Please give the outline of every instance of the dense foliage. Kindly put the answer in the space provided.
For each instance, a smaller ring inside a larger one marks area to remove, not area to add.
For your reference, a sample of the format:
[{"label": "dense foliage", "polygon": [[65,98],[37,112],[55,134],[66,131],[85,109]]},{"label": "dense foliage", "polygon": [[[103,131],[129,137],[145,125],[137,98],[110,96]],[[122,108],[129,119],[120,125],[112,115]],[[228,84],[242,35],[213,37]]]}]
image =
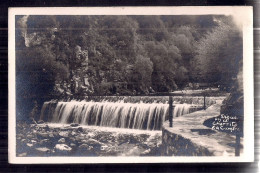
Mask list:
[{"label": "dense foliage", "polygon": [[230,82],[236,78],[242,58],[242,40],[241,31],[237,27],[230,16],[206,16],[16,16],[16,53],[17,97],[29,97],[42,98],[49,95],[55,96],[70,95],[126,95],[147,94],[151,92],[166,92],[181,89],[195,83],[208,83],[209,85],[229,87]]}]

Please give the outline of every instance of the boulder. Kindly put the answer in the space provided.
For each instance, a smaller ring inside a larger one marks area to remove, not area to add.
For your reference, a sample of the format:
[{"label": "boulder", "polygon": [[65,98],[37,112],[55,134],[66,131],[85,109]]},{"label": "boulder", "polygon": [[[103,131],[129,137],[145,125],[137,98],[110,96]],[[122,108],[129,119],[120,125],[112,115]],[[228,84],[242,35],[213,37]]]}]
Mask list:
[{"label": "boulder", "polygon": [[44,130],[49,131],[50,129],[48,125],[46,125],[42,127]]},{"label": "boulder", "polygon": [[25,136],[22,134],[18,134],[15,136],[22,138]]},{"label": "boulder", "polygon": [[[31,144],[32,142],[34,144],[38,142],[35,140],[31,140]],[[47,139],[46,138],[46,140],[47,140]]]},{"label": "boulder", "polygon": [[40,140],[39,144],[42,145],[46,146],[49,142],[50,143],[49,139],[42,139],[44,140]]},{"label": "boulder", "polygon": [[74,136],[78,134],[74,131],[72,131],[71,135]]},{"label": "boulder", "polygon": [[37,126],[36,124],[31,124],[30,127],[33,128]]},{"label": "boulder", "polygon": [[88,139],[86,142],[86,144],[88,144],[90,146],[94,147],[94,149],[98,149],[98,151],[101,147],[102,145],[103,147],[104,143],[102,143],[96,140],[92,139]]},{"label": "boulder", "polygon": [[62,138],[58,140],[58,143],[65,143],[65,138]]},{"label": "boulder", "polygon": [[100,149],[101,150],[106,150],[110,147],[106,145],[102,145]]},{"label": "boulder", "polygon": [[72,147],[76,147],[76,144],[72,143],[70,143],[71,148]]},{"label": "boulder", "polygon": [[88,141],[84,139],[80,141],[82,142],[80,143],[87,143]]},{"label": "boulder", "polygon": [[40,148],[35,148],[36,151],[43,154],[50,153],[50,149],[46,147],[38,147]]},{"label": "boulder", "polygon": [[49,134],[45,132],[38,132],[37,135],[37,137],[42,138],[48,138],[49,136]]},{"label": "boulder", "polygon": [[69,126],[66,126],[62,127],[58,130],[62,131],[66,131],[73,130],[73,127]]},{"label": "boulder", "polygon": [[88,144],[83,144],[79,146],[77,151],[78,153],[76,154],[80,155],[91,156],[96,155],[95,150],[93,146],[89,146]]},{"label": "boulder", "polygon": [[28,134],[27,137],[29,139],[35,137],[31,134]]},{"label": "boulder", "polygon": [[55,137],[58,137],[59,136],[59,132],[54,131],[54,132],[49,133],[51,134]]},{"label": "boulder", "polygon": [[81,144],[79,147],[79,149],[89,149],[89,145],[87,144]]},{"label": "boulder", "polygon": [[66,137],[67,137],[69,136],[69,132],[67,131],[61,131],[60,133],[59,131],[59,136]]},{"label": "boulder", "polygon": [[[95,136],[96,135],[92,132],[91,132],[87,134],[87,137],[91,138]],[[106,137],[107,137],[107,136],[106,135]]]},{"label": "boulder", "polygon": [[71,151],[72,149],[72,148],[65,144],[56,144],[55,149],[58,151]]},{"label": "boulder", "polygon": [[146,150],[141,153],[141,157],[143,155],[146,155],[150,153],[151,151],[150,147],[149,149]]},{"label": "boulder", "polygon": [[26,145],[31,148],[31,146],[32,148],[34,144],[31,143],[27,143]]},{"label": "boulder", "polygon": [[77,130],[77,132],[83,132],[83,128],[82,127],[78,127]]},{"label": "boulder", "polygon": [[74,136],[72,136],[68,138],[68,141],[73,142],[77,141],[76,140]]},{"label": "boulder", "polygon": [[77,123],[73,123],[69,125],[72,127],[76,127],[80,125]]},{"label": "boulder", "polygon": [[27,153],[25,152],[17,155],[19,156],[17,157],[23,157],[27,156]]}]

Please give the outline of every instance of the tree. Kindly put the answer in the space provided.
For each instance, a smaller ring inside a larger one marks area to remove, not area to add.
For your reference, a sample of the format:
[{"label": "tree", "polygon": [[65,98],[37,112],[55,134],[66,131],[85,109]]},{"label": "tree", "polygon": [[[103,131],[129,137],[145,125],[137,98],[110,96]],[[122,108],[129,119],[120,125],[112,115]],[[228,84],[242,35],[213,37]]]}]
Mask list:
[{"label": "tree", "polygon": [[134,80],[136,83],[138,87],[137,89],[140,91],[147,93],[149,88],[150,88],[151,84],[151,80],[153,68],[153,64],[149,58],[144,57],[140,55],[139,54],[136,58],[136,61],[134,65],[134,77],[133,75]]},{"label": "tree", "polygon": [[53,83],[56,87],[56,91],[67,93],[74,96],[78,95],[99,94],[113,94],[132,93],[134,89],[141,93],[147,92],[147,88],[151,87],[158,92],[164,92],[183,88],[188,82],[209,81],[214,82],[227,81],[231,79],[235,76],[237,69],[235,63],[228,67],[229,61],[241,59],[241,51],[236,51],[243,46],[237,30],[231,31],[233,26],[229,21],[228,17],[220,16],[121,16],[17,16],[16,19],[16,43],[17,57],[22,57],[19,65],[20,71],[27,71],[25,61],[29,61],[28,66],[32,65],[32,62],[37,61],[39,69],[44,69],[48,75],[39,74],[42,76],[48,76],[45,83],[50,83],[50,89],[45,90],[51,93],[56,92],[52,89]]},{"label": "tree", "polygon": [[232,84],[232,80],[237,76],[239,68],[239,63],[242,58],[242,49],[243,51],[242,42],[242,38],[239,30],[229,17],[229,21],[227,18],[220,18],[218,21],[219,25],[214,29],[210,32],[207,33],[205,37],[201,39],[197,47],[196,66],[198,66],[198,71],[200,71],[201,77],[206,81],[217,83],[230,87],[229,84]]},{"label": "tree", "polygon": [[163,43],[159,43],[155,44],[154,42],[147,42],[145,45],[146,52],[148,57],[151,57],[151,61],[153,62],[154,67],[152,75],[152,81],[153,87],[156,91],[165,92],[174,89],[178,88],[177,87],[175,79],[176,72],[178,69],[178,61],[182,60],[181,59],[181,56],[179,50],[176,46],[171,46],[168,48],[166,47],[168,46]]},{"label": "tree", "polygon": [[[52,30],[49,28],[47,29],[40,25],[36,25],[32,27],[31,25],[26,25],[28,17],[22,17],[17,19],[17,26],[16,24],[17,32],[16,39],[19,44],[16,45],[16,94],[18,115],[18,119],[22,118],[30,114],[28,111],[32,110],[33,104],[36,100],[40,105],[46,100],[49,100],[51,94],[53,98],[54,88],[57,80],[66,79],[68,76],[68,70],[66,66],[61,62],[56,60],[56,56],[52,51],[52,44],[50,41],[46,41],[51,37]],[[48,18],[39,18],[44,21]]]},{"label": "tree", "polygon": [[26,48],[21,51],[17,51],[16,56],[16,93],[18,116],[18,120],[19,119],[28,115],[30,110],[32,110],[33,102],[37,101],[39,105],[42,105],[44,101],[49,100],[54,97],[54,88],[57,80],[66,79],[68,76],[68,71],[67,67],[63,64],[56,61],[54,56],[48,47],[38,47],[30,48]]}]

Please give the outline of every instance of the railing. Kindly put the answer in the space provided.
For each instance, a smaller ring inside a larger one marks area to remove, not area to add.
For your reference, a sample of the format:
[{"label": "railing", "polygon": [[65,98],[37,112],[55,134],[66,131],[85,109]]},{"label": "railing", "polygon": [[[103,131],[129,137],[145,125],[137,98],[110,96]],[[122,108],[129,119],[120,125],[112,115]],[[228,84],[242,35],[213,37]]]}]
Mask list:
[{"label": "railing", "polygon": [[[169,127],[173,127],[173,111],[174,107],[173,102],[173,96],[169,96],[169,103],[168,101],[169,105]],[[240,132],[237,131],[236,133],[235,146],[235,156],[240,156],[240,139],[241,137]],[[198,96],[202,96],[204,97],[203,102],[204,100],[203,105],[203,109],[206,110],[206,96],[207,96],[205,93],[204,95],[200,95]],[[198,95],[194,95],[192,96],[196,96]]]},{"label": "railing", "polygon": [[[174,107],[173,102],[173,96],[169,96],[169,103],[168,101],[169,107],[169,126],[172,127],[173,123],[173,111]],[[206,95],[203,95],[204,98],[203,101],[204,99],[203,104],[203,109],[206,110]]]}]

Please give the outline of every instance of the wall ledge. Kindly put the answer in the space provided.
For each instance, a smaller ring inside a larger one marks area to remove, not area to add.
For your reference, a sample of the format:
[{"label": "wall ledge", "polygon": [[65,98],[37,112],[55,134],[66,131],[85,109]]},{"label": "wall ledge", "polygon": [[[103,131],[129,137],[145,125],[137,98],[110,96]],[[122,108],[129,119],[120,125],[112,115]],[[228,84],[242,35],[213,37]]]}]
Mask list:
[{"label": "wall ledge", "polygon": [[[169,128],[169,121],[163,122],[162,133],[162,155],[173,156],[235,156],[235,136],[227,133],[214,130],[203,125],[203,122],[209,118],[216,117],[220,114],[220,110],[221,104],[217,103],[209,107],[208,109],[195,112],[179,117],[173,119],[173,127]],[[240,153],[243,154],[243,148],[241,147]],[[243,144],[243,138],[241,138],[241,144]]]}]

